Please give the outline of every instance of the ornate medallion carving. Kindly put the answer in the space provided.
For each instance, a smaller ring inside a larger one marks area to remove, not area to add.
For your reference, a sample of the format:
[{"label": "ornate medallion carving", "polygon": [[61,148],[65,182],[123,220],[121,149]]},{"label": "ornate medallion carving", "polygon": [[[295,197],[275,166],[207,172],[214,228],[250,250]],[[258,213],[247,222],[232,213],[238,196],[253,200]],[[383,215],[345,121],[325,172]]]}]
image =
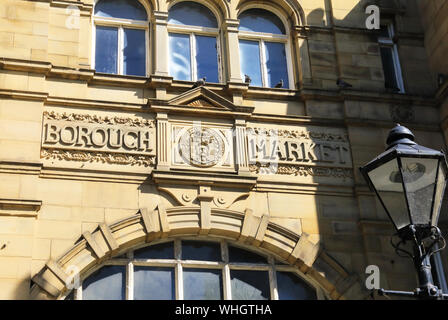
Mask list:
[{"label": "ornate medallion carving", "polygon": [[179,153],[184,160],[192,165],[200,167],[210,167],[216,165],[223,157],[225,150],[225,145],[223,140],[217,131],[211,128],[193,127],[186,131],[181,137],[179,141]]}]

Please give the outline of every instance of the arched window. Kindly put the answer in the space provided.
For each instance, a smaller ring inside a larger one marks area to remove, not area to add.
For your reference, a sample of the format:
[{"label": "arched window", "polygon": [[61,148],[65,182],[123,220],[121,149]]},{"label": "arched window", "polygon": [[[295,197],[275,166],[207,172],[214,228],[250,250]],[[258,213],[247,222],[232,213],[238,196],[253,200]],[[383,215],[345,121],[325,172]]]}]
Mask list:
[{"label": "arched window", "polygon": [[218,23],[213,13],[205,6],[195,2],[187,2],[179,2],[169,9],[168,21],[169,39],[169,71],[171,76],[175,79],[180,80],[195,81],[205,77],[207,82],[220,82],[220,76],[218,59],[219,59]]},{"label": "arched window", "polygon": [[137,0],[99,0],[96,4],[94,9],[95,39],[95,44],[94,65],[97,72],[115,74],[141,76],[146,76],[148,67],[148,54],[147,50],[149,41],[149,23],[147,11],[143,5]]},{"label": "arched window", "polygon": [[81,285],[74,294],[69,295],[67,299],[123,299],[146,300],[167,299],[213,300],[218,299],[265,300],[274,299],[313,300],[320,296],[320,290],[306,283],[297,272],[297,268],[281,263],[273,257],[248,251],[232,243],[225,241],[176,240],[163,242],[140,248],[110,260],[83,280]]},{"label": "arched window", "polygon": [[244,78],[246,74],[251,80],[250,85],[254,86],[267,87],[290,88],[291,72],[289,65],[288,38],[283,22],[274,14],[267,10],[255,8],[256,9],[249,9],[240,14],[239,35],[240,58],[241,72]]}]

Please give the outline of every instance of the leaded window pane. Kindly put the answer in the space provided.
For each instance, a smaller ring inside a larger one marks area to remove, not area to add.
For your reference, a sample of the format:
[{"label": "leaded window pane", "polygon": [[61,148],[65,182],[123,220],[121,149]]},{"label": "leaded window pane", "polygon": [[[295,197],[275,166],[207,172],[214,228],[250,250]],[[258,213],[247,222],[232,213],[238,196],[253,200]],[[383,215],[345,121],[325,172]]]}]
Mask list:
[{"label": "leaded window pane", "polygon": [[200,269],[194,269],[186,268],[183,270],[184,292],[184,299],[189,300],[218,300],[222,299],[222,270]]},{"label": "leaded window pane", "polygon": [[180,2],[172,7],[169,11],[168,22],[170,24],[188,25],[205,27],[214,28],[218,27],[216,19],[213,13],[205,6],[195,2]]},{"label": "leaded window pane", "polygon": [[121,266],[104,266],[86,279],[83,283],[83,300],[121,300],[125,298],[125,267]]},{"label": "leaded window pane", "polygon": [[118,44],[118,28],[111,27],[97,26],[96,29],[96,41],[95,68],[97,72],[106,73],[117,73],[117,66]]},{"label": "leaded window pane", "polygon": [[281,34],[286,34],[284,25],[280,19],[274,14],[269,11],[261,9],[255,8],[257,9],[250,9],[242,13],[239,17],[240,22],[239,26],[239,30],[244,31],[260,32],[264,33]]},{"label": "leaded window pane", "polygon": [[95,16],[127,19],[138,20],[148,20],[146,11],[142,4],[137,0],[100,0],[95,6]]},{"label": "leaded window pane", "polygon": [[136,29],[124,29],[124,37],[123,60],[123,74],[127,75],[144,76],[146,75],[146,65],[145,42],[145,31]]},{"label": "leaded window pane", "polygon": [[175,281],[174,268],[152,267],[146,267],[134,266],[134,300],[170,300],[175,299]]}]

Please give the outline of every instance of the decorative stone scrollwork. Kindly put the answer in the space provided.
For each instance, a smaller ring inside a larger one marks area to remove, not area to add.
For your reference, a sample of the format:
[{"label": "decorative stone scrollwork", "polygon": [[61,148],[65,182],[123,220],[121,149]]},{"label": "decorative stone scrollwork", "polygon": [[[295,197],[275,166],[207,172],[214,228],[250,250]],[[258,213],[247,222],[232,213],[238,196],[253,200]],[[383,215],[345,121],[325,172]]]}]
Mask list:
[{"label": "decorative stone scrollwork", "polygon": [[280,138],[301,139],[312,140],[316,140],[334,142],[348,142],[348,134],[342,134],[322,132],[315,131],[295,130],[282,130],[262,128],[248,128],[248,131],[253,130],[253,133],[259,135],[264,135],[269,137],[273,136],[277,136]]},{"label": "decorative stone scrollwork", "polygon": [[41,158],[49,160],[62,160],[69,161],[92,162],[126,165],[130,165],[143,166],[147,167],[155,164],[155,156],[139,155],[116,153],[91,152],[85,151],[60,150],[48,149],[41,149]]},{"label": "decorative stone scrollwork", "polygon": [[[353,174],[352,169],[344,168],[339,168],[319,167],[315,166],[293,165],[283,165],[279,164],[277,168],[276,174],[282,175],[305,176],[322,176],[326,177],[347,178],[353,179]],[[260,169],[264,167],[269,167],[269,164],[263,164],[257,163],[250,165],[250,171],[259,174],[261,170]]]},{"label": "decorative stone scrollwork", "polygon": [[45,119],[53,120],[70,121],[76,121],[81,122],[102,124],[117,125],[123,125],[131,127],[143,127],[150,128],[154,127],[154,122],[153,120],[134,118],[127,118],[114,116],[112,117],[107,116],[103,117],[95,115],[81,114],[69,113],[71,114],[64,113],[60,114],[53,111],[44,111],[43,114]]}]

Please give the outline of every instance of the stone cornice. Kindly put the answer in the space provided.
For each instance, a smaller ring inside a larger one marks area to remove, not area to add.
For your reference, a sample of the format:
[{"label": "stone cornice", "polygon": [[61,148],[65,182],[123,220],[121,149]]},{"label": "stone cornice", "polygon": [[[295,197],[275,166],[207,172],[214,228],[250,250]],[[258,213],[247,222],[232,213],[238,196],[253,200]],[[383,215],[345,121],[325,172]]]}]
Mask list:
[{"label": "stone cornice", "polygon": [[[45,75],[52,78],[57,78],[83,81],[90,85],[97,85],[114,86],[138,88],[159,88],[162,86],[170,90],[178,91],[191,89],[195,82],[174,80],[170,77],[153,75],[146,77],[129,76],[95,73],[94,69],[78,69],[54,66],[50,62],[32,61],[4,58],[0,58],[0,69],[25,72],[31,72]],[[265,98],[283,100],[302,100],[310,99],[340,101],[347,100],[357,100],[387,102],[401,104],[408,103],[436,106],[437,102],[433,97],[428,97],[405,94],[395,94],[379,92],[370,92],[363,90],[323,90],[319,88],[308,87],[303,89],[295,90],[270,88],[248,87],[243,83],[229,83],[225,84],[215,83],[207,83],[205,87],[216,92],[237,91],[242,93],[245,98]]]},{"label": "stone cornice", "polygon": [[42,201],[38,200],[16,199],[0,199],[0,216],[6,215],[7,216],[33,217],[36,217],[42,205]]},{"label": "stone cornice", "polygon": [[226,186],[234,188],[239,187],[251,190],[255,185],[257,181],[257,176],[249,174],[245,175],[218,173],[214,173],[211,176],[210,172],[186,171],[180,171],[172,170],[168,171],[162,170],[153,170],[151,174],[151,179],[157,184],[173,184],[180,185],[178,184],[196,185],[209,184],[215,186]]}]

